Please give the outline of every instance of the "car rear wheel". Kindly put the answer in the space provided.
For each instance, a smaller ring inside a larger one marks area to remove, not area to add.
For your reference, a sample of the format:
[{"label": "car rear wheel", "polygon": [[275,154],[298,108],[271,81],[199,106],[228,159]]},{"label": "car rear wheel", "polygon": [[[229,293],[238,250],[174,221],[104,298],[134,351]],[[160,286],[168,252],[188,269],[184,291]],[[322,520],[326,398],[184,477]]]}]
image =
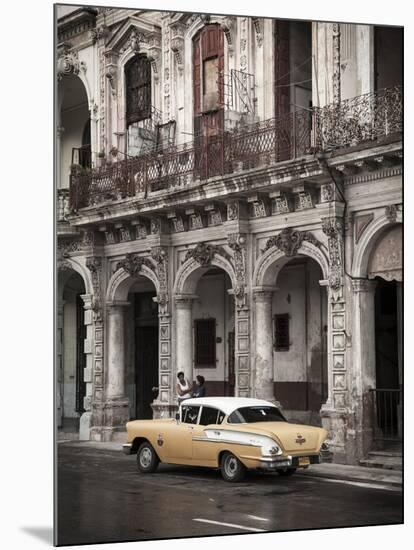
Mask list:
[{"label": "car rear wheel", "polygon": [[159,463],[159,459],[155,451],[152,446],[149,442],[143,442],[140,446],[137,453],[137,462],[138,468],[141,472],[146,473],[151,473],[155,472],[157,468]]},{"label": "car rear wheel", "polygon": [[280,476],[289,476],[293,475],[296,471],[296,468],[286,468],[288,469],[279,470],[277,471]]},{"label": "car rear wheel", "polygon": [[242,480],[245,476],[246,470],[245,466],[241,463],[237,457],[230,453],[226,452],[222,456],[220,468],[223,479],[230,482],[237,482]]}]

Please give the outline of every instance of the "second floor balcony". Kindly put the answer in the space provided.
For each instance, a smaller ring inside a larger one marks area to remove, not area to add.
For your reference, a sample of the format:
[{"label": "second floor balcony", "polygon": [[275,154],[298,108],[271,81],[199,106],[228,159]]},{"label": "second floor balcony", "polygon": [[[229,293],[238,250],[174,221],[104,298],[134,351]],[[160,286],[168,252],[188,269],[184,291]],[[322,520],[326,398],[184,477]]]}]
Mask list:
[{"label": "second floor balcony", "polygon": [[231,132],[224,131],[218,135],[201,137],[190,143],[111,163],[99,168],[92,168],[73,165],[70,180],[70,210],[75,211],[88,207],[135,197],[144,199],[156,192],[183,188],[203,183],[210,179],[224,177],[257,168],[264,168],[326,152],[361,146],[369,147],[389,139],[399,139],[402,131],[402,87],[396,87],[371,93],[320,108],[298,110],[279,117],[239,128]]}]

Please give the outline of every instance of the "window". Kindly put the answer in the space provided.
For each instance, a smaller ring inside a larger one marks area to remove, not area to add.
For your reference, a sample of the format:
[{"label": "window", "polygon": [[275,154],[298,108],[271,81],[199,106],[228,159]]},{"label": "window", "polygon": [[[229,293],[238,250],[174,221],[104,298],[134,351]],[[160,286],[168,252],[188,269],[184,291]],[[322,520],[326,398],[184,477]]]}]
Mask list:
[{"label": "window", "polygon": [[290,345],[289,322],[289,314],[278,314],[274,316],[275,334],[275,351],[289,351]]},{"label": "window", "polygon": [[197,424],[197,421],[200,407],[198,406],[192,406],[188,405],[186,406],[182,406],[182,422],[184,423],[193,424]]},{"label": "window", "polygon": [[267,422],[272,422],[287,421],[277,407],[273,407],[261,406],[255,406],[253,407],[243,407],[238,409],[231,414],[228,419],[228,423],[244,423]]},{"label": "window", "polygon": [[223,30],[215,24],[205,26],[201,32],[194,38],[193,45],[193,83],[194,105],[194,116],[203,112],[214,110],[218,110],[223,103],[223,94],[222,75],[224,67],[224,49]]},{"label": "window", "polygon": [[221,424],[225,416],[223,412],[211,407],[202,406],[202,410],[199,424],[205,426],[211,424]]},{"label": "window", "polygon": [[216,319],[199,319],[195,321],[195,366],[198,368],[212,368],[216,367]]},{"label": "window", "polygon": [[125,67],[126,91],[126,116],[127,126],[145,119],[151,117],[151,65],[146,56],[142,55],[138,55],[129,61]]}]

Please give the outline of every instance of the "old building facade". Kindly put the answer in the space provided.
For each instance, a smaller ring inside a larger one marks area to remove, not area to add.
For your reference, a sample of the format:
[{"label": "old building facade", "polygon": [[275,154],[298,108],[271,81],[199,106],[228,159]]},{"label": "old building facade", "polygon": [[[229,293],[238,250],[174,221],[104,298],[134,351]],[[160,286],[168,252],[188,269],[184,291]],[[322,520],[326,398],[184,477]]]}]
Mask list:
[{"label": "old building facade", "polygon": [[401,438],[402,328],[402,29],[358,25],[197,14],[57,6],[57,130],[57,397],[59,429],[76,422],[80,439],[111,440],[121,438],[127,419],[169,416],[176,408],[176,372],[182,370],[190,381],[203,374],[209,395],[256,396],[280,403],[289,419],[326,426],[335,460],[354,464],[385,438]]}]

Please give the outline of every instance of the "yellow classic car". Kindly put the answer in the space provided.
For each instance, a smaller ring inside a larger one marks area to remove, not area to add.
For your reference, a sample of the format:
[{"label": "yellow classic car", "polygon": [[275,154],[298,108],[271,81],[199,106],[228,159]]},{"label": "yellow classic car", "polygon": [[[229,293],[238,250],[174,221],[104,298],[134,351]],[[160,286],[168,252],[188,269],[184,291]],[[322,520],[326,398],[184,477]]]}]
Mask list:
[{"label": "yellow classic car", "polygon": [[281,475],[288,476],[293,474],[297,468],[306,468],[310,465],[321,462],[324,455],[329,452],[325,439],[329,433],[322,428],[288,422],[280,410],[272,403],[261,399],[230,397],[187,398],[181,404],[175,419],[134,420],[127,423],[127,443],[122,446],[126,454],[136,453],[138,469],[144,473],[154,472],[160,463],[209,467],[220,469],[222,476],[226,481],[234,482],[242,480],[247,469],[254,469],[276,471]]}]

